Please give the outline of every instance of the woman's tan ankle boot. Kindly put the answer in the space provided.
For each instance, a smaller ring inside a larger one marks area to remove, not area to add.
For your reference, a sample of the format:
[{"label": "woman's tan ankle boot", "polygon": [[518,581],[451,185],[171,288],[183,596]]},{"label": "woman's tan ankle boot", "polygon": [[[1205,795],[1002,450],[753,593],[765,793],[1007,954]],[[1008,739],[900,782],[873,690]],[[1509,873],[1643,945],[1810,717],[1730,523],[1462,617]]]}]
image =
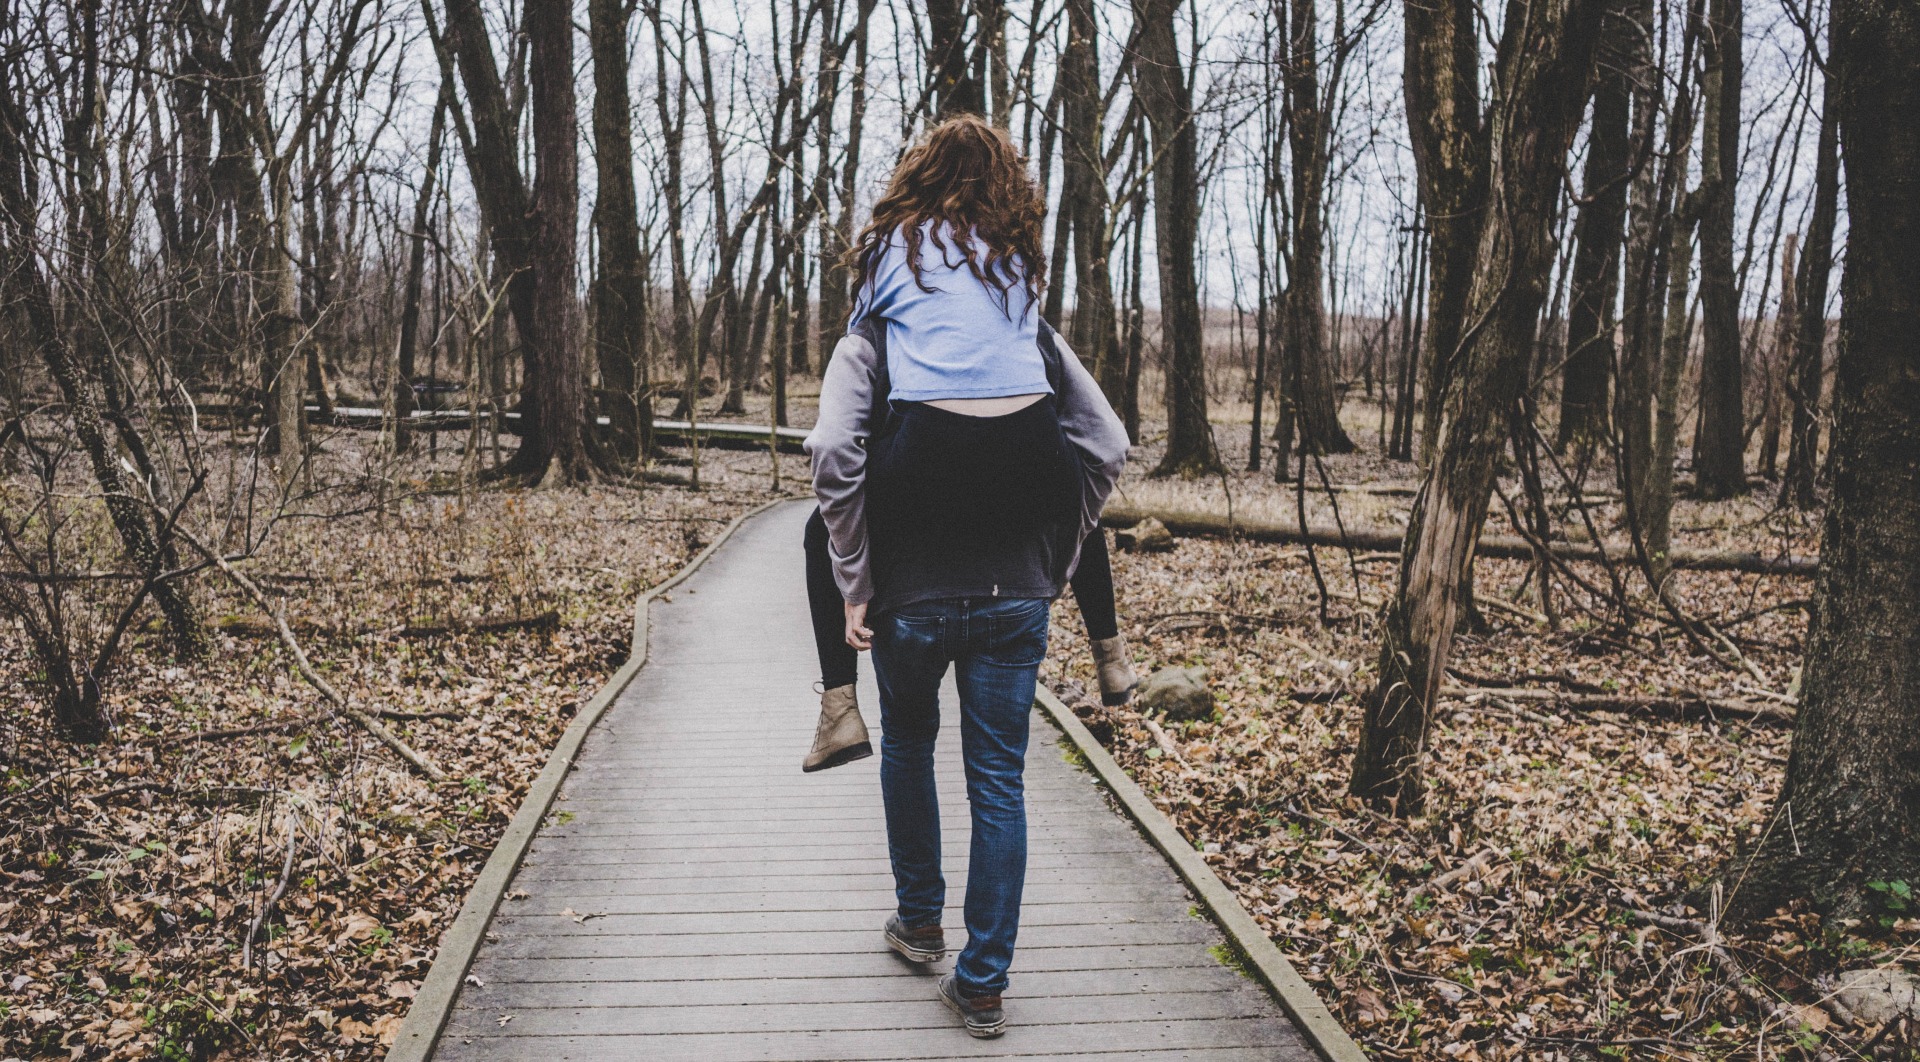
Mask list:
[{"label": "woman's tan ankle boot", "polygon": [[868,732],[857,706],[856,686],[851,684],[827,690],[821,695],[821,711],[812,748],[803,762],[803,772],[814,772],[871,756],[872,750]]},{"label": "woman's tan ankle boot", "polygon": [[1094,640],[1091,644],[1103,705],[1112,707],[1127,704],[1140,681],[1132,665],[1123,636],[1118,634],[1109,638]]}]

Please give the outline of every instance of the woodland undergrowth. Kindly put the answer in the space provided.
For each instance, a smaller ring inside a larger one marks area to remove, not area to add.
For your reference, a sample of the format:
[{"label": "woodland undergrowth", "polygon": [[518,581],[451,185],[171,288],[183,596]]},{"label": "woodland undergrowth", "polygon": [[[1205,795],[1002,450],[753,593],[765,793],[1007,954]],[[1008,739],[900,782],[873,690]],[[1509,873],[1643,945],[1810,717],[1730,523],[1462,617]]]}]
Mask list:
[{"label": "woodland undergrowth", "polygon": [[[1426,769],[1431,792],[1425,816],[1398,820],[1368,809],[1345,793],[1361,707],[1375,669],[1374,615],[1397,578],[1397,556],[1187,537],[1168,553],[1114,553],[1123,627],[1144,667],[1204,667],[1218,706],[1213,720],[1181,722],[1097,706],[1083,627],[1069,595],[1056,608],[1051,660],[1044,674],[1219,873],[1372,1057],[1400,1059],[1766,1059],[1915,1058],[1914,1028],[1855,1025],[1832,993],[1836,974],[1879,964],[1920,968],[1920,910],[1890,882],[1874,918],[1839,925],[1790,909],[1756,926],[1721,925],[1716,906],[1739,884],[1732,857],[1762,829],[1784,773],[1792,729],[1777,719],[1715,714],[1712,703],[1790,712],[1811,581],[1724,573],[1678,572],[1672,595],[1690,618],[1709,620],[1739,652],[1702,653],[1638,590],[1635,623],[1558,572],[1553,581],[1555,624],[1545,624],[1528,561],[1480,560],[1475,573],[1482,623],[1457,637],[1450,694],[1438,706]],[[1812,553],[1815,531],[1750,501],[1680,507],[1678,544],[1702,547],[1773,537],[1775,547]],[[1595,700],[1630,697],[1710,706],[1688,718],[1589,708]],[[1270,508],[1283,504],[1285,490],[1243,473],[1227,484]],[[1362,480],[1375,462],[1346,458],[1340,483]],[[1572,569],[1595,588],[1609,585],[1599,564]]]}]

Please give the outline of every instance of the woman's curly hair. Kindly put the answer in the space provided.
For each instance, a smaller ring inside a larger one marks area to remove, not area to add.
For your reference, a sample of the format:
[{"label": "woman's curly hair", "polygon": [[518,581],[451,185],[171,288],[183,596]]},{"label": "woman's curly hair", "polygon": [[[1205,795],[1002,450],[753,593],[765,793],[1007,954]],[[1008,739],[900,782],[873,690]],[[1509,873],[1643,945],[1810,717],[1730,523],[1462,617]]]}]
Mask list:
[{"label": "woman's curly hair", "polygon": [[943,229],[975,278],[998,293],[1004,310],[1010,314],[1009,294],[1014,284],[1023,283],[1035,305],[1046,288],[1047,261],[1041,249],[1045,204],[1022,155],[1004,131],[975,116],[964,115],[942,121],[904,154],[866,226],[848,250],[845,261],[854,274],[856,293],[865,290],[896,232],[905,244],[906,260],[923,292],[933,290],[922,277],[920,258],[923,240],[929,237],[945,259],[948,249]]}]

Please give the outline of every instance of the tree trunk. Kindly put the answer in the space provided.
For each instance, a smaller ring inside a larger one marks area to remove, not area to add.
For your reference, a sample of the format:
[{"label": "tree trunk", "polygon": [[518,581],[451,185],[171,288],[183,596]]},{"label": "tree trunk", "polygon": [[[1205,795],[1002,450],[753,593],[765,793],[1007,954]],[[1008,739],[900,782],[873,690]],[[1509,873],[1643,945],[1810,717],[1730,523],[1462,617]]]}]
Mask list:
[{"label": "tree trunk", "polygon": [[1836,0],[1832,7],[1829,58],[1846,167],[1850,229],[1844,275],[1830,470],[1832,487],[1803,666],[1799,708],[1787,776],[1770,825],[1749,864],[1735,874],[1734,910],[1761,918],[1789,900],[1804,899],[1832,918],[1877,914],[1874,882],[1920,882],[1920,625],[1915,615],[1920,596],[1920,354],[1913,340],[1920,332],[1920,143],[1920,16],[1900,0]]},{"label": "tree trunk", "polygon": [[1404,83],[1410,138],[1421,199],[1430,232],[1426,332],[1422,355],[1425,390],[1423,398],[1420,461],[1430,465],[1439,439],[1454,365],[1462,338],[1468,293],[1476,268],[1477,241],[1486,195],[1487,133],[1481,111],[1478,7],[1470,0],[1439,0],[1435,3],[1404,3]]},{"label": "tree trunk", "polygon": [[1284,306],[1283,378],[1301,453],[1346,453],[1356,449],[1339,421],[1326,334],[1325,285],[1325,197],[1328,167],[1328,118],[1323,104],[1319,74],[1316,0],[1291,0],[1288,54],[1284,78],[1288,109],[1287,132],[1291,154],[1291,199],[1290,268]]},{"label": "tree trunk", "polygon": [[930,109],[938,120],[961,114],[984,115],[986,110],[985,87],[973,62],[974,39],[967,29],[972,5],[968,0],[927,0],[925,7],[928,20],[928,48],[926,60]]},{"label": "tree trunk", "polygon": [[1795,270],[1798,234],[1788,232],[1780,259],[1780,289],[1774,348],[1769,358],[1765,376],[1766,386],[1761,427],[1759,464],[1762,475],[1771,481],[1776,475],[1782,408],[1782,380],[1793,360],[1798,310]]},{"label": "tree trunk", "polygon": [[1819,411],[1824,382],[1825,315],[1839,192],[1838,125],[1838,91],[1830,68],[1824,80],[1823,104],[1817,142],[1814,198],[1806,244],[1801,258],[1798,291],[1800,307],[1795,347],[1787,387],[1792,406],[1788,453],[1783,480],[1783,495],[1788,505],[1807,511],[1817,506],[1816,483],[1820,443]]},{"label": "tree trunk", "polygon": [[1152,189],[1159,277],[1163,355],[1167,367],[1166,394],[1168,429],[1166,453],[1153,474],[1210,475],[1223,471],[1209,423],[1202,319],[1195,263],[1199,218],[1197,139],[1187,66],[1180,56],[1175,22],[1182,0],[1133,0],[1138,36],[1137,84],[1153,140]]},{"label": "tree trunk", "polygon": [[[1446,671],[1462,588],[1489,502],[1496,462],[1508,434],[1508,419],[1526,384],[1534,334],[1552,261],[1552,230],[1567,154],[1579,125],[1594,60],[1594,44],[1606,0],[1552,0],[1532,5],[1526,19],[1508,19],[1498,51],[1498,99],[1489,142],[1499,149],[1488,157],[1489,186],[1495,190],[1475,255],[1478,264],[1468,302],[1474,330],[1464,334],[1449,393],[1444,443],[1429,468],[1410,515],[1399,583],[1384,613],[1376,685],[1368,696],[1349,791],[1398,815],[1418,814],[1424,801],[1424,754],[1434,702]],[[1409,38],[1410,53],[1429,42]]]},{"label": "tree trunk", "polygon": [[584,441],[587,426],[577,290],[577,128],[571,12],[564,0],[527,0],[524,21],[530,56],[529,70],[535,174],[532,200],[530,266],[534,276],[533,315],[535,324],[528,355],[522,415],[524,434],[521,450],[510,464],[536,483],[556,476],[567,482],[591,477]]},{"label": "tree trunk", "polygon": [[451,85],[444,85],[438,99],[430,129],[425,170],[417,199],[408,238],[409,252],[407,271],[403,285],[400,326],[392,385],[393,443],[396,452],[404,453],[410,450],[412,435],[409,419],[416,406],[413,386],[427,238],[444,138],[447,110],[453,103]]},{"label": "tree trunk", "polygon": [[1557,442],[1560,448],[1599,441],[1607,432],[1608,389],[1615,357],[1614,308],[1618,286],[1631,153],[1628,130],[1631,90],[1629,61],[1639,29],[1621,5],[1606,15],[1593,95],[1591,122],[1583,178],[1583,195],[1574,229],[1576,249],[1571,272],[1571,290]]},{"label": "tree trunk", "polygon": [[1739,141],[1742,88],[1742,0],[1711,0],[1705,42],[1702,88],[1703,121],[1699,226],[1702,321],[1702,347],[1699,407],[1692,461],[1697,494],[1704,499],[1728,498],[1745,492],[1742,339],[1734,264],[1736,189],[1740,162]]},{"label": "tree trunk", "polygon": [[[1112,242],[1109,235],[1110,200],[1104,159],[1103,106],[1098,56],[1098,28],[1094,0],[1067,0],[1068,40],[1061,62],[1061,134],[1063,163],[1062,216],[1059,223],[1072,229],[1075,304],[1069,331],[1069,344],[1090,369],[1110,403],[1119,406],[1125,390],[1125,366],[1119,342],[1110,261]],[[1056,273],[1052,283],[1063,286],[1064,277]]]},{"label": "tree trunk", "polygon": [[1618,437],[1617,477],[1636,514],[1644,510],[1644,491],[1652,437],[1652,413],[1658,355],[1659,309],[1663,291],[1658,242],[1665,209],[1660,169],[1655,160],[1655,145],[1661,109],[1660,76],[1652,57],[1653,7],[1651,0],[1628,0],[1625,15],[1630,24],[1625,60],[1631,100],[1631,151],[1639,161],[1628,192],[1628,227],[1623,253],[1620,341],[1613,426]]},{"label": "tree trunk", "polygon": [[640,250],[631,130],[632,120],[628,84],[628,20],[632,10],[619,0],[588,0],[589,37],[594,69],[593,126],[597,175],[597,192],[594,213],[599,275],[593,292],[597,365],[599,370],[601,401],[595,405],[609,418],[608,438],[617,459],[635,462],[650,448],[651,417],[646,350],[648,281]]},{"label": "tree trunk", "polygon": [[[1670,571],[1671,525],[1682,383],[1693,331],[1693,320],[1688,311],[1694,226],[1697,214],[1697,196],[1688,196],[1688,201],[1676,209],[1670,223],[1668,302],[1665,312],[1652,450],[1648,472],[1644,515],[1645,545],[1651,564],[1650,578],[1656,589],[1664,584]],[[1684,158],[1685,141],[1681,142],[1682,154],[1676,157]]]}]

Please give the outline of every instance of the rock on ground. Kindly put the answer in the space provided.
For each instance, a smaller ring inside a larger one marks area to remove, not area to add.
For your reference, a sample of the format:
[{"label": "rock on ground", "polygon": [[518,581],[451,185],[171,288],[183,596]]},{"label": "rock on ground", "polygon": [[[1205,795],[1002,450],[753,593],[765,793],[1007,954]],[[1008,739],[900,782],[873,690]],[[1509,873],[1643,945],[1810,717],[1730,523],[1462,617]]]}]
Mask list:
[{"label": "rock on ground", "polygon": [[1160,713],[1170,720],[1185,721],[1210,719],[1216,710],[1213,695],[1206,685],[1206,668],[1165,668],[1150,675],[1136,692],[1136,701],[1142,711]]}]

